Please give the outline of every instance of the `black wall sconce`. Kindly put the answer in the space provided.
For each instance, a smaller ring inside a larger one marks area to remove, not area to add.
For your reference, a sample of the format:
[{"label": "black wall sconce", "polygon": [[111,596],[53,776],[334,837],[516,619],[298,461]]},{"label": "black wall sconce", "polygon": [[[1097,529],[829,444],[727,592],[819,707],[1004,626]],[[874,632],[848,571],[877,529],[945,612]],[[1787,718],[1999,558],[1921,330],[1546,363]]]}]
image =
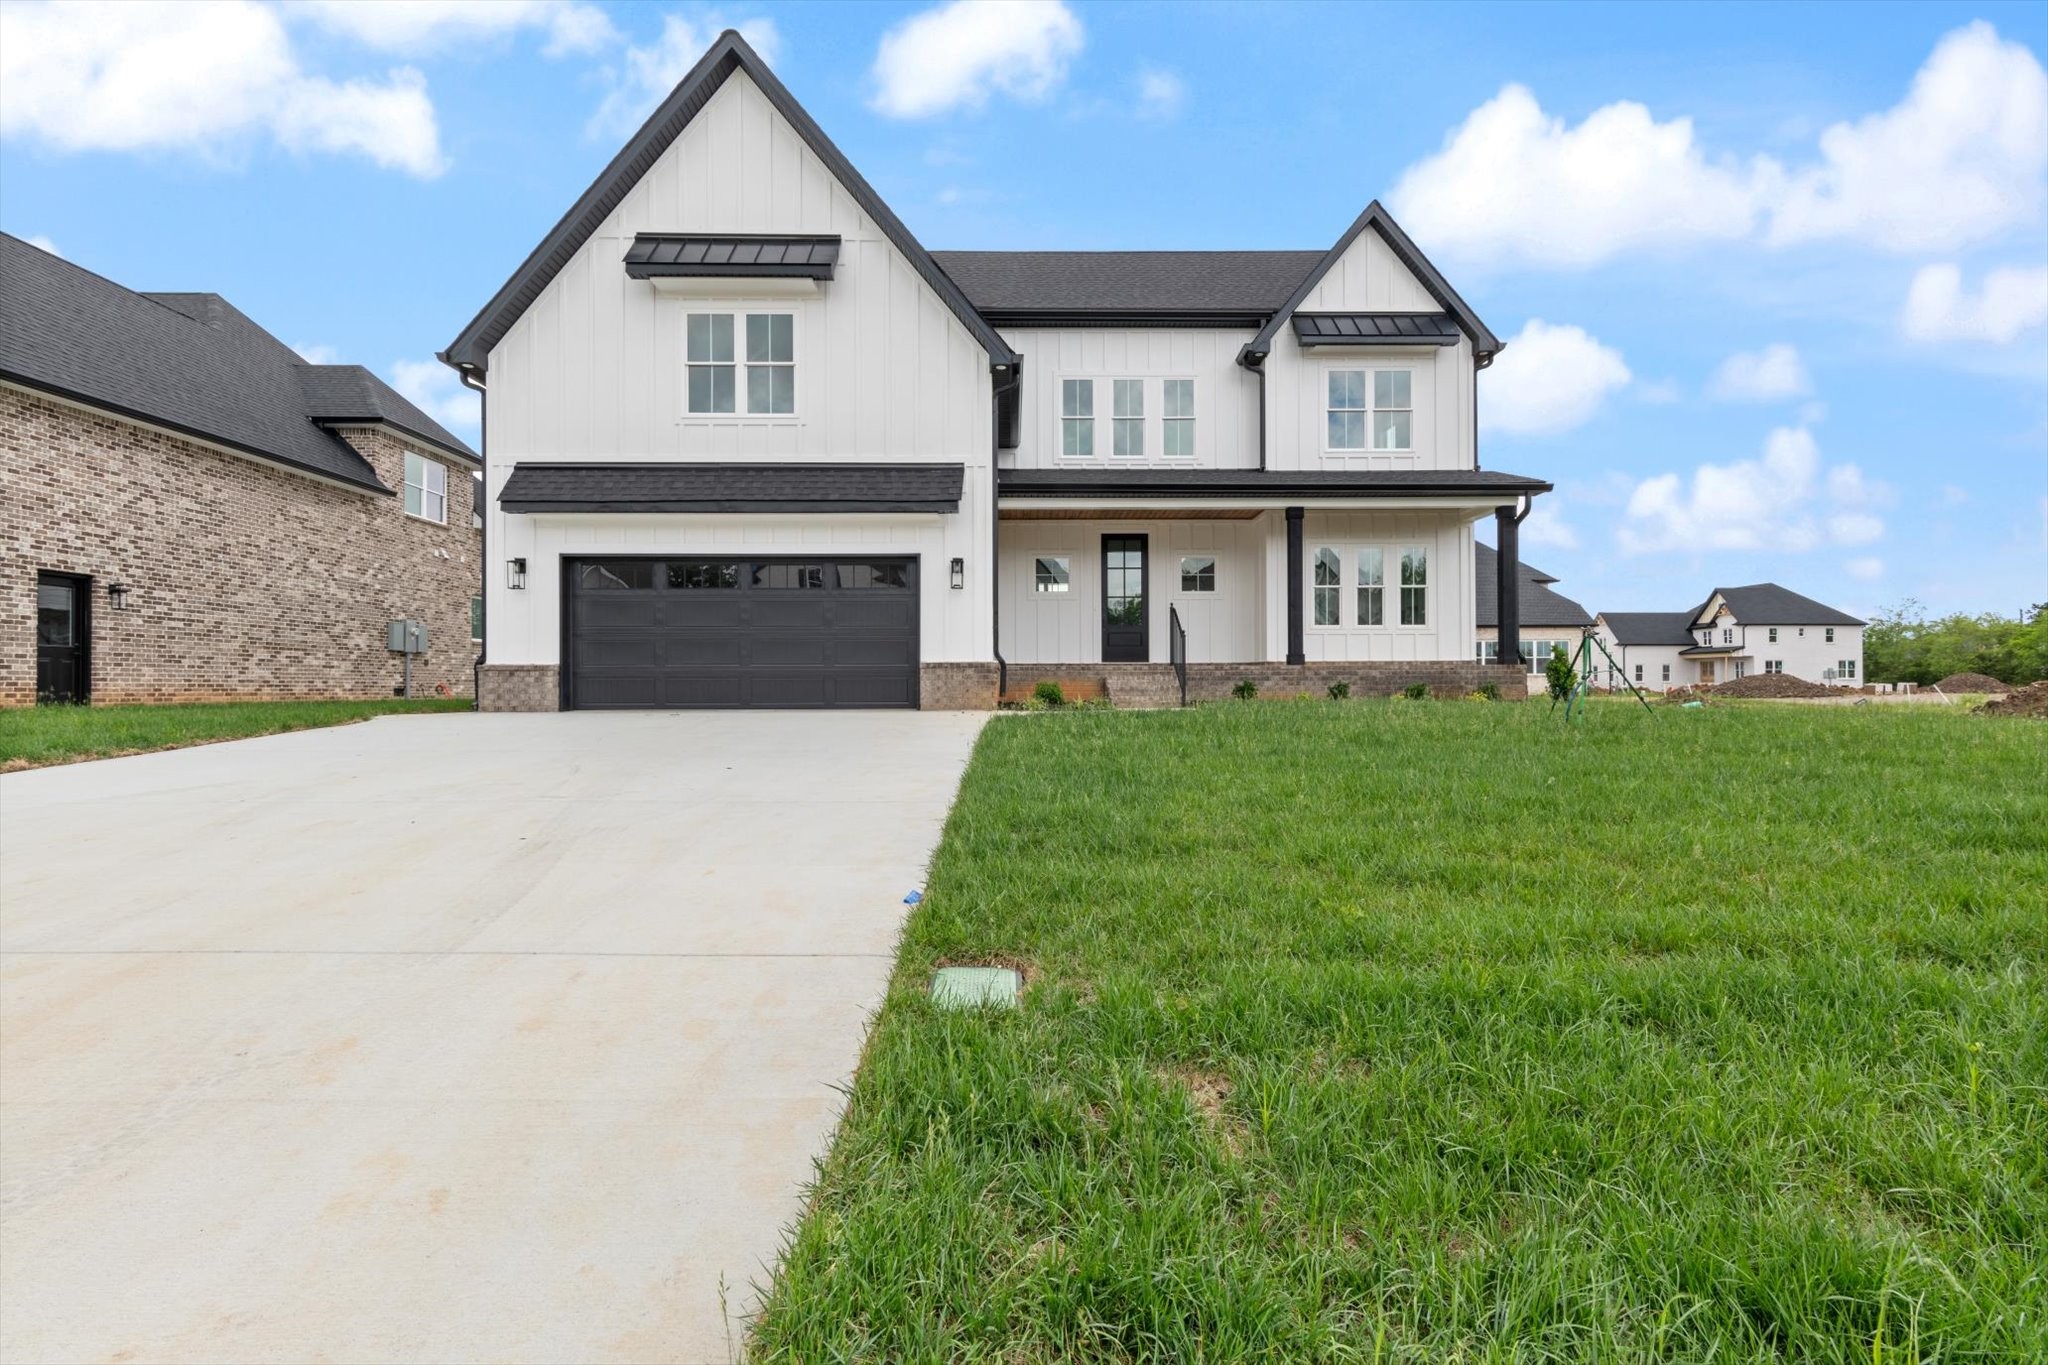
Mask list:
[{"label": "black wall sconce", "polygon": [[127,607],[130,590],[126,584],[118,582],[108,583],[106,590],[111,608],[118,611]]},{"label": "black wall sconce", "polygon": [[950,569],[950,583],[952,588],[957,590],[964,588],[964,559],[956,557],[951,560]]},{"label": "black wall sconce", "polygon": [[526,582],[527,562],[524,557],[507,560],[507,584],[509,589],[524,589]]}]

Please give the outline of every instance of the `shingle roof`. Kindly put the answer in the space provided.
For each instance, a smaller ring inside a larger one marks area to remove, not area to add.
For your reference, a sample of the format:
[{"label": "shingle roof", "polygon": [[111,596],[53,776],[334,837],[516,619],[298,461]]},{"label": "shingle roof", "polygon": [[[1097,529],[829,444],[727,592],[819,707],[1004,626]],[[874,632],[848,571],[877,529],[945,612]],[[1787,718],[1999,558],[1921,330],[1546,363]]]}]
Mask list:
[{"label": "shingle roof", "polygon": [[498,499],[505,511],[525,513],[566,512],[652,513],[657,512],[952,512],[958,509],[965,475],[961,464],[776,464],[686,463],[559,464],[522,462],[514,466]]},{"label": "shingle roof", "polygon": [[1599,618],[1608,628],[1617,643],[1627,645],[1691,646],[1694,642],[1690,629],[1693,612],[1602,612]]},{"label": "shingle roof", "polygon": [[756,278],[787,277],[831,280],[834,274],[843,239],[836,235],[788,235],[639,233],[623,259],[627,276],[637,279],[698,276]]},{"label": "shingle roof", "polygon": [[1455,345],[1461,332],[1455,320],[1446,314],[1408,313],[1384,314],[1318,314],[1296,313],[1291,321],[1299,344],[1304,347],[1329,346],[1387,346]]},{"label": "shingle roof", "polygon": [[371,490],[386,491],[367,460],[321,425],[344,421],[386,422],[458,455],[476,458],[463,443],[361,366],[312,366],[216,294],[139,294],[6,234],[0,238],[0,378],[197,437],[302,471]]},{"label": "shingle roof", "polygon": [[[1524,563],[1518,563],[1520,625],[1545,627],[1556,626],[1582,627],[1592,625],[1592,618],[1580,604],[1551,591],[1543,585],[1557,580]],[[1499,627],[1499,604],[1496,548],[1475,541],[1475,625],[1482,627]]]},{"label": "shingle roof", "polygon": [[1737,621],[1749,624],[1782,625],[1863,626],[1866,622],[1771,582],[1730,588],[1716,588],[1689,616],[1695,621],[1717,595],[1725,602]]},{"label": "shingle roof", "polygon": [[1332,470],[1174,469],[1142,468],[1084,469],[999,469],[998,488],[1001,496],[1130,498],[1152,496],[1214,497],[1267,496],[1334,497],[1420,497],[1475,494],[1497,495],[1505,498],[1550,491],[1546,481],[1489,470]]},{"label": "shingle roof", "polygon": [[1278,308],[1325,253],[1311,251],[938,251],[931,254],[979,311],[996,315],[1041,312],[1210,312],[1266,315]]}]

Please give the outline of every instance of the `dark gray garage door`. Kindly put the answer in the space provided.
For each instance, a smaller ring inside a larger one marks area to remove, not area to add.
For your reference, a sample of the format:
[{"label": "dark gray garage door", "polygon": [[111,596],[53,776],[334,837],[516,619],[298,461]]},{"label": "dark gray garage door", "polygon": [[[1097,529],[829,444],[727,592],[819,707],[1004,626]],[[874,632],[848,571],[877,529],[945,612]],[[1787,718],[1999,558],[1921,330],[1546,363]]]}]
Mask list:
[{"label": "dark gray garage door", "polygon": [[720,707],[916,707],[918,700],[918,609],[915,558],[762,558],[589,558],[566,563],[566,704],[581,709]]}]

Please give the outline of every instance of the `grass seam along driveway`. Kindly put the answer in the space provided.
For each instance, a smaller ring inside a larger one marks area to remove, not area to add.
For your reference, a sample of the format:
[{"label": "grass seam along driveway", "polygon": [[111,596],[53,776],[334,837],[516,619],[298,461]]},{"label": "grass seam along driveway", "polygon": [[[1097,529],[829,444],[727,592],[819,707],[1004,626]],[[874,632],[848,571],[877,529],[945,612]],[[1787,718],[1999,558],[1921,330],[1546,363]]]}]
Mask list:
[{"label": "grass seam along driveway", "polygon": [[460,698],[394,699],[388,700],[276,701],[147,705],[51,705],[0,710],[0,772],[162,750],[356,722],[379,715],[470,710],[470,701]]}]

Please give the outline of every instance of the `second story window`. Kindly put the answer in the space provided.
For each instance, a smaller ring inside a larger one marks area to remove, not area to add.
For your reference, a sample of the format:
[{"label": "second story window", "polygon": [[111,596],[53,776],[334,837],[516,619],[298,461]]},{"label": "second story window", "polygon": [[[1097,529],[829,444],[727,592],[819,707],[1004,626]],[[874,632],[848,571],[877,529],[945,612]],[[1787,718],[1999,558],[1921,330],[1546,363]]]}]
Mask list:
[{"label": "second story window", "polygon": [[690,414],[731,414],[738,411],[739,359],[736,353],[736,331],[743,327],[745,343],[746,414],[755,415],[794,414],[795,374],[792,313],[689,313],[686,324],[687,409]]},{"label": "second story window", "polygon": [[1113,379],[1112,444],[1113,454],[1120,457],[1142,457],[1144,453],[1144,382],[1137,379]]},{"label": "second story window", "polygon": [[749,314],[746,320],[747,355],[747,411],[752,414],[790,414],[794,412],[794,388],[793,315],[787,313]]},{"label": "second story window", "polygon": [[1778,631],[1776,627],[1770,627],[1767,632],[1768,642],[1774,644],[1778,642]]},{"label": "second story window", "polygon": [[1825,629],[1825,643],[1833,643],[1835,637],[1834,628],[1830,627]]},{"label": "second story window", "polygon": [[1406,452],[1413,449],[1413,373],[1406,369],[1332,370],[1327,373],[1327,449],[1343,451],[1383,451]]},{"label": "second story window", "polygon": [[1064,379],[1062,383],[1062,440],[1061,453],[1065,456],[1093,457],[1094,453],[1093,380],[1085,379]]},{"label": "second story window", "polygon": [[688,372],[688,412],[701,414],[731,413],[735,411],[736,382],[732,315],[691,313],[687,318],[686,357]]},{"label": "second story window", "polygon": [[446,467],[415,453],[406,452],[404,468],[404,506],[407,514],[437,523],[446,523]]},{"label": "second story window", "polygon": [[1194,379],[1167,379],[1163,385],[1163,454],[1168,458],[1192,458],[1195,453],[1195,436]]}]

